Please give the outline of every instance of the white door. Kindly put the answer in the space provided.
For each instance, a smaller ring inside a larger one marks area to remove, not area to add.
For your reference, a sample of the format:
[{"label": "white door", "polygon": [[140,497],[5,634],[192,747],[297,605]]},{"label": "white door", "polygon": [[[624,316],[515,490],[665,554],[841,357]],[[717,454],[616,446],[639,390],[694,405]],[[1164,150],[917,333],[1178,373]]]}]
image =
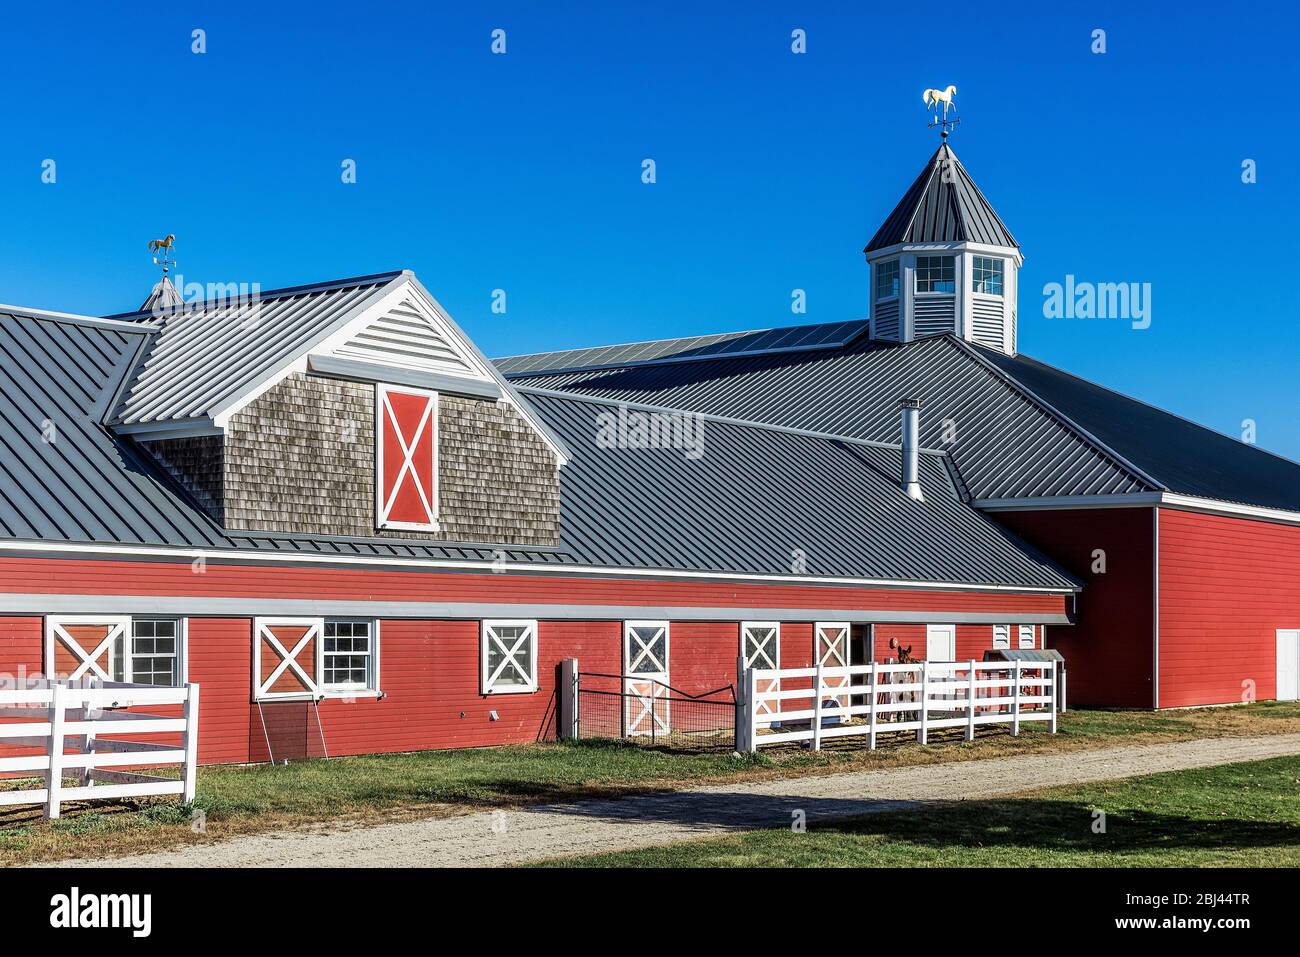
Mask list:
[{"label": "white door", "polygon": [[624,681],[625,705],[624,728],[628,736],[667,734],[670,728],[668,692],[669,670],[669,623],[665,621],[627,621],[624,627]]},{"label": "white door", "polygon": [[[741,653],[746,667],[761,670],[775,670],[780,668],[780,625],[776,622],[743,622],[741,626]],[[756,682],[756,691],[764,694],[781,690],[779,677],[761,679]],[[756,714],[770,714],[781,710],[779,700],[760,699],[756,703]]]},{"label": "white door", "polygon": [[928,625],[927,630],[927,652],[926,657],[928,661],[943,662],[951,662],[955,660],[956,625]]},{"label": "white door", "polygon": [[1276,699],[1281,700],[1300,700],[1300,630],[1277,630]]},{"label": "white door", "polygon": [[[815,626],[816,662],[824,668],[847,668],[849,664],[849,653],[851,626],[846,622],[818,622]],[[846,688],[852,683],[849,675],[830,675],[824,677],[824,686],[829,689]],[[842,708],[847,708],[850,702],[847,695],[836,695],[833,700],[837,701]]]}]

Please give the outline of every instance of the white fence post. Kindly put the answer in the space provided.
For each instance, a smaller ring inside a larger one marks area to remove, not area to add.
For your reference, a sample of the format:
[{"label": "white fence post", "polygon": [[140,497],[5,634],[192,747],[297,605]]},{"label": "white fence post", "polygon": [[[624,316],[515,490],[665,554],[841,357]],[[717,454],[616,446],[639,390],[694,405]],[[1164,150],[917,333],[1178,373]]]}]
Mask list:
[{"label": "white fence post", "polygon": [[967,725],[965,741],[974,741],[975,731],[976,670],[976,663],[975,659],[970,659],[968,664],[967,715]]},{"label": "white fence post", "polygon": [[1057,733],[1058,697],[1058,687],[1055,661],[1051,661],[1046,675],[1049,679],[1048,690],[1051,697],[1050,706],[1049,733]]},{"label": "white fence post", "polygon": [[66,704],[65,697],[68,687],[54,680],[50,680],[51,698],[49,714],[51,730],[49,748],[49,760],[46,780],[47,802],[44,816],[46,820],[54,820],[60,817],[64,748],[64,731],[66,719]]},{"label": "white fence post", "polygon": [[877,719],[878,691],[877,687],[878,677],[878,668],[877,663],[874,659],[871,663],[870,680],[869,711],[869,749],[874,750],[877,745]]},{"label": "white fence post", "polygon": [[921,663],[920,720],[921,726],[917,733],[917,739],[919,743],[924,744],[928,743],[928,660]]},{"label": "white fence post", "polygon": [[757,749],[757,718],[758,712],[756,694],[757,696],[757,680],[756,669],[751,666],[746,669],[745,687],[746,713],[746,740],[749,753],[755,753]]},{"label": "white fence post", "polygon": [[1020,731],[1020,692],[1021,670],[1022,662],[1019,660],[1015,660],[1014,665],[1013,710],[1012,731],[1012,736],[1018,736]]},{"label": "white fence post", "polygon": [[182,800],[185,804],[193,801],[196,795],[196,779],[198,748],[199,698],[200,686],[196,683],[188,684],[184,710],[185,728],[183,744],[185,755],[182,771],[183,787]]},{"label": "white fence post", "polygon": [[814,685],[813,750],[818,752],[821,747],[822,703],[823,668],[819,655],[815,666]]}]

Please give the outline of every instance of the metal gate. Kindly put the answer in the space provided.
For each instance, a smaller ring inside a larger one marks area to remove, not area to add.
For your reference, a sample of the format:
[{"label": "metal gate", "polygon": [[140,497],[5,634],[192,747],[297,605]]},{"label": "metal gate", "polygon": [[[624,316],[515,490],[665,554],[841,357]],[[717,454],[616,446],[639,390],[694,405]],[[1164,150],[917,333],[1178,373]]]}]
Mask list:
[{"label": "metal gate", "polygon": [[578,672],[576,693],[576,731],[579,738],[630,738],[649,744],[676,742],[696,747],[718,747],[733,750],[737,703],[733,684],[693,696],[655,678],[637,675]]}]

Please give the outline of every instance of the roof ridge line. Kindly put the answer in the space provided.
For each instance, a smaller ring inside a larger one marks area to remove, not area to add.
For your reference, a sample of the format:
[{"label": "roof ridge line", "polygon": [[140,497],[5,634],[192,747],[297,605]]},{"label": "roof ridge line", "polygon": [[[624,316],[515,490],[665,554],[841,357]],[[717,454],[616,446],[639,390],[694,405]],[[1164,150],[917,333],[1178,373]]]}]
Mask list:
[{"label": "roof ridge line", "polygon": [[[408,269],[400,269],[373,274],[329,280],[301,285],[282,287],[258,292],[250,301],[264,301],[270,299],[282,298],[290,294],[299,294],[373,283],[377,284],[382,280],[391,280],[406,274],[414,274]],[[230,299],[206,299],[198,302],[183,303],[180,307],[172,307],[162,311],[162,319],[203,310],[210,306],[229,304]],[[114,321],[127,321],[122,317],[144,315],[156,315],[153,310],[141,309],[133,311],[110,314],[102,319]]]},{"label": "roof ridge line", "polygon": [[952,334],[943,337],[952,340],[969,358],[1006,383],[1025,398],[1042,409],[1083,440],[1136,478],[1153,486],[1153,491],[1171,491],[1167,485],[1137,466],[1009,374],[995,365],[968,343]]},{"label": "roof ridge line", "polygon": [[[665,412],[689,415],[702,420],[818,439],[843,442],[851,444],[888,450],[901,450],[901,443],[891,443],[799,428],[754,420],[741,419],[710,413],[698,412],[682,408],[627,401],[537,386],[515,385],[516,392],[615,407],[622,407],[639,411]],[[947,450],[922,447],[917,452],[941,458],[949,458]]]}]

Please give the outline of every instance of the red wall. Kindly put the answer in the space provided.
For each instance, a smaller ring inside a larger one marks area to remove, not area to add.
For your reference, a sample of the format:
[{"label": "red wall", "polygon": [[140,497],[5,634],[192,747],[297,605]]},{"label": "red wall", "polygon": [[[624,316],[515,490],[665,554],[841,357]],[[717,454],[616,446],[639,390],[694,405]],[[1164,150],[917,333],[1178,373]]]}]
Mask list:
[{"label": "red wall", "polygon": [[[1154,613],[1153,510],[1148,508],[1072,510],[1000,511],[991,515],[1049,556],[1084,583],[1074,626],[1047,626],[1047,645],[1065,655],[1068,679],[1068,703],[1072,706],[1147,708],[1153,707]],[[1106,552],[1106,573],[1092,572],[1095,549]]]},{"label": "red wall", "polygon": [[[538,648],[539,689],[536,693],[481,696],[479,621],[385,619],[380,622],[380,684],[386,698],[326,699],[317,707],[303,702],[252,702],[252,617],[189,617],[188,624],[188,676],[200,685],[200,759],[205,763],[260,761],[276,758],[459,747],[533,741],[554,735],[556,670],[561,659],[577,657],[582,671],[618,674],[622,669],[622,622],[541,620]],[[1007,612],[1062,613],[1067,599],[1059,595],[757,585],[682,581],[612,580],[209,564],[205,573],[195,574],[187,563],[0,559],[0,592],[50,594],[50,613],[59,612],[58,594],[141,595],[141,613],[148,613],[150,595],[382,600],[527,602],[756,607],[861,608]],[[699,694],[736,682],[739,623],[675,621],[671,624],[670,683],[687,694]],[[0,618],[0,671],[37,673],[43,669],[43,622],[39,616]],[[812,624],[788,622],[782,626],[782,667],[805,667],[812,663]]]},{"label": "red wall", "polygon": [[1168,509],[1159,509],[1159,687],[1161,707],[1243,701],[1252,689],[1258,701],[1276,696],[1276,629],[1300,627],[1300,527]]}]

